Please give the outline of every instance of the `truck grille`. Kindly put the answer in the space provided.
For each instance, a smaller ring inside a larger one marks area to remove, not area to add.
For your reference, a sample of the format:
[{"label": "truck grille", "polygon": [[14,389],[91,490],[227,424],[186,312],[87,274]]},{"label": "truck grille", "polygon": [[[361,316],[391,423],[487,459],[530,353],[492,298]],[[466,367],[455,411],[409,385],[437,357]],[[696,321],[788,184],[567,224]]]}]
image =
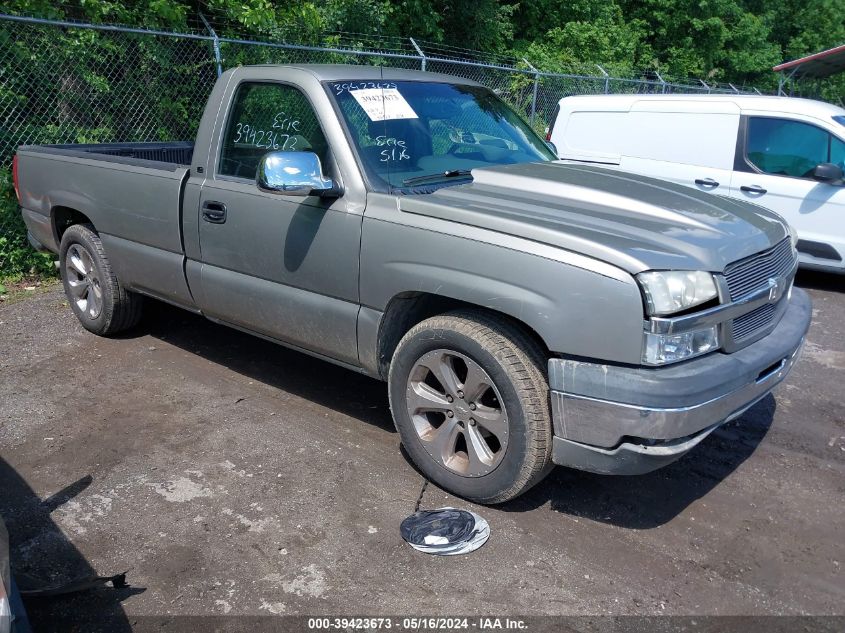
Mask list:
[{"label": "truck grille", "polygon": [[728,265],[724,273],[732,300],[736,300],[764,285],[772,277],[784,276],[791,271],[794,264],[794,257],[789,237],[769,250],[751,256]]},{"label": "truck grille", "polygon": [[755,309],[748,313],[733,320],[733,336],[735,341],[740,341],[751,336],[763,328],[770,324],[775,315],[776,309],[776,304],[766,304]]},{"label": "truck grille", "polygon": [[[785,277],[794,269],[795,257],[789,237],[768,250],[727,265],[724,274],[732,300],[737,300],[765,285],[771,277]],[[772,324],[779,312],[777,304],[770,303],[759,307],[733,320],[731,324],[733,342],[740,343],[751,338]]]}]

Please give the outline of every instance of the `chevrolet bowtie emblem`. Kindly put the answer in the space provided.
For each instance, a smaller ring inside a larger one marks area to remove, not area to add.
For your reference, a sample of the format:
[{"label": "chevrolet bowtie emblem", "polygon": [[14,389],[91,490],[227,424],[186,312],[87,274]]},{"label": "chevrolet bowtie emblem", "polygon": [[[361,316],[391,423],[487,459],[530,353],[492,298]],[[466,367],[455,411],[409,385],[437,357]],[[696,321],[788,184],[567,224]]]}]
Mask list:
[{"label": "chevrolet bowtie emblem", "polygon": [[782,284],[783,280],[780,278],[770,278],[769,281],[770,286],[769,291],[769,301],[773,302],[777,300],[781,294],[782,288]]}]

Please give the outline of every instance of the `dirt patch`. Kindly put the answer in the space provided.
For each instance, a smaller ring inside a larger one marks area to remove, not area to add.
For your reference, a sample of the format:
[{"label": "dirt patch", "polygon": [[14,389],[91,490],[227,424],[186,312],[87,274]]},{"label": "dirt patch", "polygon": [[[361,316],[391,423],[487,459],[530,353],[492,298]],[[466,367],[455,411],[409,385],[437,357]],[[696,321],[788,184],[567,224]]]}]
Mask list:
[{"label": "dirt patch", "polygon": [[559,469],[526,496],[498,508],[475,508],[430,485],[423,498],[423,507],[450,505],[476,510],[491,523],[491,540],[473,555],[446,559],[415,554],[400,538],[398,525],[413,509],[422,480],[402,455],[382,383],[213,324],[177,309],[154,304],[138,330],[119,339],[100,339],[79,327],[56,285],[23,300],[0,306],[0,440],[5,490],[0,507],[11,533],[16,571],[53,581],[95,570],[103,575],[128,570],[132,591],[99,590],[82,597],[34,603],[30,611],[38,629],[130,630],[137,616],[169,614],[516,614],[843,614],[845,599],[841,526],[845,523],[845,423],[843,408],[845,373],[838,360],[845,350],[845,294],[827,287],[810,290],[817,311],[806,356],[783,387],[674,465],[641,477],[613,478]]}]

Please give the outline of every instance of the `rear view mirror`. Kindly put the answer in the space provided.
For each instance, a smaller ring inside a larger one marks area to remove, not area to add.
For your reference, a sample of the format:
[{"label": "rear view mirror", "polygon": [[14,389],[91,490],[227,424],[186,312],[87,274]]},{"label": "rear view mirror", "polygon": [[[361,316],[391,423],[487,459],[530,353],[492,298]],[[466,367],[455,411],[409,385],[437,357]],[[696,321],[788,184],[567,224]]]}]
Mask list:
[{"label": "rear view mirror", "polygon": [[311,195],[328,196],[339,196],[340,192],[333,180],[323,175],[320,159],[314,152],[272,152],[265,155],[261,158],[256,175],[256,183],[259,189],[263,191],[295,196],[307,196]]},{"label": "rear view mirror", "polygon": [[812,177],[817,181],[830,184],[841,184],[845,175],[842,168],[832,163],[823,163],[816,166],[812,172]]}]

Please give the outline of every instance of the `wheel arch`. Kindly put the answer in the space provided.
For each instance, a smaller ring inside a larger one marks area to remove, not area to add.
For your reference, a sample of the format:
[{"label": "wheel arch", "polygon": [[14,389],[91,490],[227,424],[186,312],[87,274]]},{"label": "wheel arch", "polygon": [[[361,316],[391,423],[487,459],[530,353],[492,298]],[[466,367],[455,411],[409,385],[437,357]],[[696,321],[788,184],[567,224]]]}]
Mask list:
[{"label": "wheel arch", "polygon": [[94,226],[91,220],[87,214],[75,208],[64,205],[55,205],[50,209],[51,224],[55,241],[58,246],[61,246],[61,241],[65,231],[71,226],[78,224],[88,224]]},{"label": "wheel arch", "polygon": [[379,322],[377,341],[377,371],[379,376],[386,381],[393,354],[404,335],[417,324],[431,317],[459,310],[469,310],[504,319],[521,330],[526,335],[535,342],[546,357],[550,355],[549,347],[537,331],[525,322],[501,311],[469,302],[442,295],[416,291],[406,291],[393,296],[388,303]]}]

